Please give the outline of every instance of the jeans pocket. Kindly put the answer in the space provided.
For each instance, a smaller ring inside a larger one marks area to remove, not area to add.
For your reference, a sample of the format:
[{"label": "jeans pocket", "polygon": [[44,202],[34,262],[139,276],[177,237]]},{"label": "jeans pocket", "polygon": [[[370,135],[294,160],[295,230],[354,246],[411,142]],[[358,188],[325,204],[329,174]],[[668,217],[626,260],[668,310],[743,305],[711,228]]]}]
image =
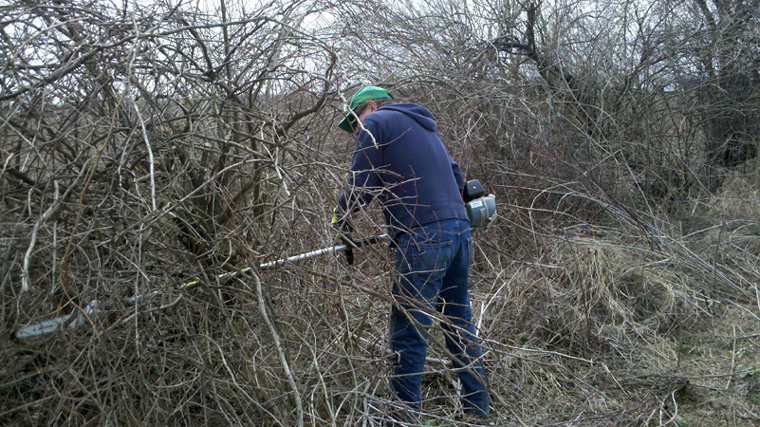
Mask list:
[{"label": "jeans pocket", "polygon": [[427,281],[443,278],[450,262],[452,247],[452,241],[446,241],[433,244],[422,244],[410,245],[407,250],[407,258],[410,262],[409,271],[415,278]]}]

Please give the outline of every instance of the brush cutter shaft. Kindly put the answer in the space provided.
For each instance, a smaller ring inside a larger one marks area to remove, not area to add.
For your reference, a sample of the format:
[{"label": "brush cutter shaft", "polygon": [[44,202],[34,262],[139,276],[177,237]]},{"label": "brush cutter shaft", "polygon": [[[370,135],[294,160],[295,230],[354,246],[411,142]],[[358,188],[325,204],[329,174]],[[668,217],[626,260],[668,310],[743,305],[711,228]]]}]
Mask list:
[{"label": "brush cutter shaft", "polygon": [[[72,328],[91,323],[91,318],[107,312],[110,308],[110,302],[101,305],[98,301],[93,301],[81,310],[70,314],[47,320],[20,328],[15,335],[17,339],[21,340],[48,335],[61,328]],[[261,264],[258,269],[264,269],[281,265],[287,263],[311,258],[325,254],[339,252],[370,245],[389,240],[388,234],[366,238],[339,245],[324,248]],[[134,303],[141,299],[165,293],[163,291],[154,291],[149,293],[130,297],[125,299],[125,303]],[[233,277],[251,270],[251,266],[240,270],[221,274],[216,276],[219,279]],[[189,288],[199,284],[199,279],[179,285],[180,290]]]},{"label": "brush cutter shaft", "polygon": [[346,250],[348,246],[345,244],[335,246],[321,249],[277,260],[262,264],[258,267],[261,269],[264,269],[283,264],[290,262],[293,262],[318,256],[329,253],[338,252]]},{"label": "brush cutter shaft", "polygon": [[260,270],[290,262],[293,262],[318,256],[329,253],[339,252],[348,250],[352,248],[357,248],[378,243],[389,239],[388,235],[384,234],[379,236],[374,236],[342,244],[330,247],[320,249],[266,263],[259,266]]}]

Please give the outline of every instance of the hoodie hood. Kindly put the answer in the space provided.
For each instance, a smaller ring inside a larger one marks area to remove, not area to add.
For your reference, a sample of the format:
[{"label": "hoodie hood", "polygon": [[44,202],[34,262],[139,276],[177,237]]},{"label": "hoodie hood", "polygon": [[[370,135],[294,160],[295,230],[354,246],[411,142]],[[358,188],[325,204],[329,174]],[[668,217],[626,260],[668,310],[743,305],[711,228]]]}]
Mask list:
[{"label": "hoodie hood", "polygon": [[394,111],[402,113],[413,119],[425,129],[435,133],[436,129],[436,123],[434,120],[431,112],[425,108],[419,105],[410,103],[399,103],[397,104],[392,104],[383,106],[378,109],[378,111]]}]

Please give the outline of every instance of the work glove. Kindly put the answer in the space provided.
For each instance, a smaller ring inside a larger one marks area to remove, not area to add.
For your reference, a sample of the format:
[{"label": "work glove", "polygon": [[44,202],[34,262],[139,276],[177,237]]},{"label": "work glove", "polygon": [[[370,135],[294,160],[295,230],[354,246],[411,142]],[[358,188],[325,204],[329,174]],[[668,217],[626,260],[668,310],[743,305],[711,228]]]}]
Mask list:
[{"label": "work glove", "polygon": [[353,230],[349,223],[345,220],[341,218],[339,207],[335,207],[333,210],[333,215],[331,219],[331,227],[336,231],[337,237],[341,237],[341,235],[346,234],[350,234]]},{"label": "work glove", "polygon": [[352,265],[354,261],[353,247],[354,245],[350,235],[352,228],[348,222],[342,219],[339,213],[339,208],[335,207],[333,210],[333,215],[331,219],[331,226],[336,232],[336,239],[347,246],[345,252],[347,263],[348,265]]}]

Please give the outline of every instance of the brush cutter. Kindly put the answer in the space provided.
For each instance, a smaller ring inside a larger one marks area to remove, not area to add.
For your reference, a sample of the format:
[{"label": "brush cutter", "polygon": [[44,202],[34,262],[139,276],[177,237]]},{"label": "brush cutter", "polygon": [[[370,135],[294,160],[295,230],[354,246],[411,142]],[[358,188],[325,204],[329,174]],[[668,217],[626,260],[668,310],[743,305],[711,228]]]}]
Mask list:
[{"label": "brush cutter", "polygon": [[[59,329],[73,328],[91,323],[91,319],[100,315],[115,314],[112,310],[113,304],[109,301],[104,302],[93,301],[82,309],[73,313],[20,328],[15,334],[15,338],[21,340],[44,336],[52,333]],[[353,264],[354,258],[353,249],[375,244],[389,239],[387,234],[356,240],[352,240],[346,236],[341,237],[344,243],[269,262],[259,265],[258,269],[265,269],[315,257],[331,253],[344,252],[349,265]],[[139,300],[165,293],[160,290],[146,294],[138,295],[125,299],[126,303],[134,303]],[[224,279],[237,276],[252,270],[252,266],[240,270],[221,274],[216,276],[217,279]],[[187,289],[200,284],[199,279],[179,285],[179,289]]]},{"label": "brush cutter", "polygon": [[[92,318],[99,315],[109,313],[113,314],[111,301],[102,302],[94,301],[77,312],[23,327],[15,333],[15,337],[20,340],[43,336],[64,328],[72,328],[91,323]],[[478,180],[470,180],[465,185],[462,194],[471,228],[476,229],[485,228],[496,216],[495,195],[486,193]],[[349,265],[353,264],[354,258],[353,249],[378,243],[390,239],[387,234],[356,240],[351,240],[349,234],[343,234],[341,238],[344,243],[265,263],[258,266],[260,270],[331,253],[344,252]],[[219,274],[216,279],[230,278],[252,270],[252,266],[236,271]],[[164,293],[164,291],[155,291],[148,294],[138,295],[125,299],[126,303],[134,303],[141,299]],[[180,289],[189,288],[199,284],[199,279],[179,285]]]}]

